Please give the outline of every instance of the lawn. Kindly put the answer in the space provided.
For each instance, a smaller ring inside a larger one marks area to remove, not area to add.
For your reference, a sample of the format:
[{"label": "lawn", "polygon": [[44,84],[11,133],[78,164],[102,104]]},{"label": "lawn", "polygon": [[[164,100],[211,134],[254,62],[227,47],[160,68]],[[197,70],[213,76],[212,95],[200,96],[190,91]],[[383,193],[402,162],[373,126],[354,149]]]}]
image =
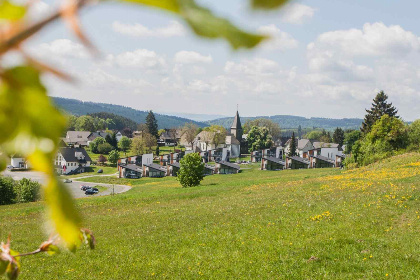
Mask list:
[{"label": "lawn", "polygon": [[[258,170],[258,165],[251,165],[240,174],[207,176],[199,187],[186,189],[180,187],[175,178],[169,177],[159,179],[145,178],[134,180],[101,177],[87,178],[92,181],[109,180],[133,185],[132,189],[126,193],[113,196],[79,199],[77,203],[85,218],[84,225],[94,231],[98,242],[96,250],[80,249],[76,254],[64,253],[56,256],[38,255],[22,259],[22,279],[59,279],[257,279],[418,279],[420,272],[420,154],[406,154],[361,169],[346,171],[335,169],[290,170],[274,172]],[[46,238],[42,221],[42,203],[24,204],[0,207],[0,236],[3,241],[11,231],[15,250],[24,252],[32,250]]]},{"label": "lawn", "polygon": [[[62,175],[61,178],[70,178],[68,179],[96,175],[106,175],[113,174],[117,173],[117,169],[116,167],[102,166],[90,166],[89,168],[85,168],[85,172],[83,173],[71,175]],[[98,173],[96,172],[100,169],[104,170],[103,171],[103,173]]]}]

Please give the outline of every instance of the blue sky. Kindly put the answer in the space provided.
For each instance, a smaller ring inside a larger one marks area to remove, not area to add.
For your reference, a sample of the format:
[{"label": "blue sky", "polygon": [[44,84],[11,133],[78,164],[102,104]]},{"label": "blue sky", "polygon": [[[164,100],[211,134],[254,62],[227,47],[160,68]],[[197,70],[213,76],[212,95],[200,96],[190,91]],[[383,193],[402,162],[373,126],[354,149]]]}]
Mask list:
[{"label": "blue sky", "polygon": [[[93,42],[101,51],[101,57],[94,59],[62,24],[52,26],[27,43],[26,47],[31,54],[68,72],[79,80],[75,86],[47,76],[44,81],[50,86],[50,95],[84,100],[118,104],[144,110],[184,113],[233,115],[238,103],[241,115],[247,116],[289,114],[310,117],[363,117],[377,91],[384,90],[406,121],[420,118],[420,28],[418,16],[420,1],[396,0],[379,1],[343,0],[296,1],[284,9],[267,13],[251,11],[248,6],[248,1],[207,1],[199,1],[247,30],[271,34],[273,39],[255,50],[234,52],[225,41],[201,39],[194,35],[180,19],[160,11],[122,3],[105,3],[85,9],[82,14],[83,27]],[[56,7],[54,2],[39,2],[32,13],[37,18]]]}]

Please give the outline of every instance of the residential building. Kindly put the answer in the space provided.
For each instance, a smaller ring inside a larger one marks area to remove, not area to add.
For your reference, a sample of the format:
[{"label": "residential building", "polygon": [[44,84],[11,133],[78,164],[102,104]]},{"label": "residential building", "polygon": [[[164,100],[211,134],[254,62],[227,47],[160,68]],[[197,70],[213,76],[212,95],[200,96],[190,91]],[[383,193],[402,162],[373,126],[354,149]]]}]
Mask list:
[{"label": "residential building", "polygon": [[236,164],[226,161],[220,161],[216,163],[217,174],[234,174],[239,173],[240,169],[240,166]]},{"label": "residential building", "polygon": [[[312,144],[310,140],[306,139],[296,139],[297,143],[296,148],[296,153],[299,157],[308,158],[309,158],[309,151],[314,150],[314,146]],[[286,143],[285,145],[284,152],[287,155],[289,155],[291,142],[291,139],[289,139]]]},{"label": "residential building", "polygon": [[310,160],[308,159],[296,156],[291,156],[293,157],[286,156],[286,169],[305,169],[310,168]]},{"label": "residential building", "polygon": [[90,167],[91,163],[91,159],[84,148],[61,147],[58,152],[55,159],[55,168],[57,173],[60,174],[69,175],[74,174],[81,173],[85,172],[86,168]]},{"label": "residential building", "polygon": [[283,170],[286,166],[286,162],[279,158],[268,156],[263,156],[261,162],[261,170],[273,170],[271,171],[278,170]]},{"label": "residential building", "polygon": [[10,164],[13,168],[14,169],[30,169],[31,167],[30,163],[27,160],[27,159],[19,155],[14,155],[11,157],[11,161]]},{"label": "residential building", "polygon": [[155,163],[151,163],[149,164],[145,164],[143,167],[143,176],[148,177],[165,177],[167,172],[167,168]]},{"label": "residential building", "polygon": [[89,138],[88,138],[91,134],[91,132],[87,131],[67,131],[66,136],[67,137],[61,139],[66,143],[66,145],[78,148],[80,147],[84,147],[88,146]]}]

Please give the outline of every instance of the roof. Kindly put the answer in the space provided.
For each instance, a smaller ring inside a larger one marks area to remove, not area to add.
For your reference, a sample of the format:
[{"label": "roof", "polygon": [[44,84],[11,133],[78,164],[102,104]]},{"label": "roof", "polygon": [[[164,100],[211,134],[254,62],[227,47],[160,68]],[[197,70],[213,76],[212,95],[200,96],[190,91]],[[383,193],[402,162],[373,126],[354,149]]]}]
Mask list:
[{"label": "roof", "polygon": [[160,165],[153,163],[149,163],[151,164],[143,164],[147,167],[163,172],[166,172],[166,168],[165,168]]},{"label": "roof", "polygon": [[263,159],[279,164],[284,165],[285,167],[286,163],[284,161],[278,158],[272,157],[265,157],[267,156],[263,157]]},{"label": "roof", "polygon": [[83,139],[87,141],[88,138],[91,133],[92,132],[86,131],[67,131],[66,138],[71,139],[76,139],[83,140]]},{"label": "roof", "polygon": [[231,129],[242,129],[241,123],[238,111],[237,111],[231,127]]},{"label": "roof", "polygon": [[335,164],[335,161],[329,158],[319,155],[318,155],[313,158],[315,158],[329,163],[334,164]]},{"label": "roof", "polygon": [[313,145],[315,149],[326,148],[338,148],[339,146],[339,144],[333,143],[317,142],[313,142]]},{"label": "roof", "polygon": [[297,148],[300,150],[302,150],[308,143],[309,142],[310,144],[310,140],[306,139],[299,139],[298,142]]},{"label": "roof", "polygon": [[220,161],[216,163],[227,166],[231,168],[233,168],[239,170],[240,168],[240,166],[236,164],[230,162],[224,161]]},{"label": "roof", "polygon": [[[68,162],[82,162],[91,161],[91,159],[87,153],[85,149],[81,148],[73,148],[63,147],[59,149],[59,151],[67,163]],[[77,158],[76,157],[76,152],[80,152],[84,156],[84,160],[80,160]]]},{"label": "roof", "polygon": [[215,170],[215,166],[206,164],[205,165],[204,167],[207,169]]},{"label": "roof", "polygon": [[181,167],[179,162],[172,162],[174,163],[169,163],[168,165],[179,168]]},{"label": "roof", "polygon": [[296,161],[306,164],[308,164],[309,166],[310,163],[307,159],[296,156],[292,156],[294,157],[287,157],[289,158]]},{"label": "roof", "polygon": [[235,145],[240,145],[240,142],[234,137],[236,136],[231,135],[227,135],[225,140],[226,144]]},{"label": "roof", "polygon": [[106,138],[106,136],[110,133],[98,131],[96,132],[91,133],[88,137],[90,140],[93,140],[97,138],[98,137]]},{"label": "roof", "polygon": [[120,164],[120,167],[128,169],[134,171],[138,172],[142,172],[141,166],[140,168],[139,166],[132,164]]}]

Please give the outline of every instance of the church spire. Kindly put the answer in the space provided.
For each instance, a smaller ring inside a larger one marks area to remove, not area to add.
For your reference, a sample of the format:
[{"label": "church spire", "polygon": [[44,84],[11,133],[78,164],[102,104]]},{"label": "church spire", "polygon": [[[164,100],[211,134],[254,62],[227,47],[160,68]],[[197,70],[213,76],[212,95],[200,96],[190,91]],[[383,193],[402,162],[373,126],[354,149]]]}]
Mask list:
[{"label": "church spire", "polygon": [[243,131],[240,119],[239,112],[237,111],[231,127],[231,134],[234,135],[237,140],[241,142],[242,141],[242,137]]}]

